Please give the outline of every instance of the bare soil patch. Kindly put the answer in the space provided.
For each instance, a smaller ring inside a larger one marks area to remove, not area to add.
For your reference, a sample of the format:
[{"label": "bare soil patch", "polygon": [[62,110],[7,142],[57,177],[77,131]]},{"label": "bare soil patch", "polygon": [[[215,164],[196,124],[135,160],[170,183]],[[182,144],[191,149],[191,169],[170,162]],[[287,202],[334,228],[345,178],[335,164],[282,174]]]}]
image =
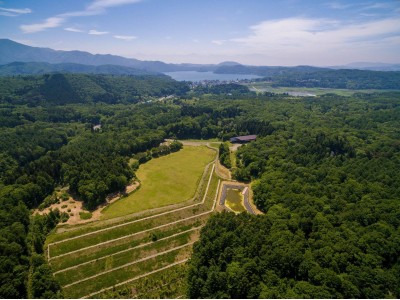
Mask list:
[{"label": "bare soil patch", "polygon": [[65,222],[60,224],[72,225],[81,224],[99,220],[101,215],[101,211],[107,206],[112,203],[118,200],[122,197],[130,193],[139,187],[140,183],[138,182],[134,182],[126,187],[124,192],[118,192],[111,194],[106,197],[106,202],[96,208],[96,210],[92,211],[92,217],[88,219],[81,219],[80,212],[90,212],[83,208],[83,202],[75,199],[70,196],[68,200],[62,201],[59,203],[53,204],[41,211],[36,209],[33,214],[39,214],[41,215],[49,213],[51,209],[52,210],[58,209],[61,212],[65,212],[69,214],[69,219]]}]

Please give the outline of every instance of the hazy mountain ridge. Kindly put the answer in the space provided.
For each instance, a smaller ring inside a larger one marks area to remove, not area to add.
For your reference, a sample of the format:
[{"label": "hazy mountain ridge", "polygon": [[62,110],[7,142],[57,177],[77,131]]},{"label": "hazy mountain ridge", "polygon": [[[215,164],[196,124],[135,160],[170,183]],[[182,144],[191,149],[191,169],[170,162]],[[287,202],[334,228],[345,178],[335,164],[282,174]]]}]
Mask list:
[{"label": "hazy mountain ridge", "polygon": [[[137,59],[108,54],[93,54],[79,50],[67,51],[55,50],[48,48],[33,47],[21,44],[8,39],[0,39],[0,65],[11,64],[7,66],[0,66],[0,75],[35,74],[41,74],[44,72],[67,72],[90,73],[99,73],[121,75],[141,75],[141,72],[155,72],[159,73],[181,71],[198,71],[202,72],[211,71],[215,73],[226,74],[252,74],[262,76],[281,76],[294,73],[302,74],[312,72],[339,71],[345,69],[353,69],[369,71],[396,71],[400,70],[400,64],[368,63],[354,63],[343,66],[322,67],[304,66],[287,67],[277,66],[253,66],[243,65],[236,62],[228,61],[222,62],[218,64],[193,64],[189,63],[175,64],[170,64],[159,61],[142,61]],[[24,66],[12,64],[16,62],[23,63],[30,63]],[[42,63],[53,64],[53,66],[44,64],[41,66],[32,63]]]},{"label": "hazy mountain ridge", "polygon": [[352,63],[340,66],[334,66],[329,68],[336,69],[355,69],[364,70],[383,71],[400,71],[400,64],[393,64],[385,63],[373,62],[375,63],[369,62],[356,62]]},{"label": "hazy mountain ridge", "polygon": [[92,53],[77,50],[71,51],[54,50],[49,48],[32,47],[15,42],[8,39],[0,39],[0,65],[15,62],[44,62],[52,64],[73,63],[77,64],[98,66],[103,65],[115,65],[135,68],[153,72],[165,72],[191,70],[206,71],[211,71],[216,65],[182,64],[169,64],[159,61],[142,61],[131,58],[127,58],[120,56],[108,54],[90,54]]},{"label": "hazy mountain ridge", "polygon": [[0,76],[25,75],[33,75],[53,73],[59,72],[62,73],[74,73],[97,74],[127,75],[153,75],[164,76],[162,73],[152,72],[141,69],[116,65],[98,65],[100,66],[78,64],[74,63],[66,63],[52,64],[45,62],[14,62],[4,65],[0,65]]}]

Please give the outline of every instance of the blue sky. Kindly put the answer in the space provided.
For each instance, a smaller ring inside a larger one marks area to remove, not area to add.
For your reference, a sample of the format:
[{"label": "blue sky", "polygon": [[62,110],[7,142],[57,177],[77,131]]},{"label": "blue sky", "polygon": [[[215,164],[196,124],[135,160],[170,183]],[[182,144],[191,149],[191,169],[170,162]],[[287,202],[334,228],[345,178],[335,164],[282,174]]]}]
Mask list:
[{"label": "blue sky", "polygon": [[0,38],[7,38],[33,46],[46,47],[61,50],[80,50],[95,53],[119,55],[146,60],[160,60],[168,62],[217,63],[224,61],[236,61],[244,64],[257,65],[303,65],[330,66],[362,61],[375,62],[400,63],[400,0],[385,1],[351,0],[332,1],[314,0],[305,1],[294,0],[119,0],[0,0]]}]

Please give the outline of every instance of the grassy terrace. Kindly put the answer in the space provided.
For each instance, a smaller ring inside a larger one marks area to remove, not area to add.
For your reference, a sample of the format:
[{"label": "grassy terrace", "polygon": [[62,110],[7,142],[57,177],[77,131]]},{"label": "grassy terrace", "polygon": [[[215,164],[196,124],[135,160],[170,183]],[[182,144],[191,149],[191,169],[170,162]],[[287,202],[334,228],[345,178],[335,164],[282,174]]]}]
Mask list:
[{"label": "grassy terrace", "polygon": [[134,247],[109,255],[93,260],[79,267],[69,269],[63,272],[57,273],[54,275],[59,282],[63,286],[68,284],[97,274],[101,272],[105,272],[111,269],[120,267],[127,264],[152,255],[158,253],[162,252],[190,243],[192,238],[198,236],[200,228],[188,231],[181,234],[166,238],[144,244],[140,247]]},{"label": "grassy terrace", "polygon": [[185,146],[181,151],[162,157],[151,160],[140,167],[136,174],[141,183],[141,188],[137,191],[122,199],[112,204],[103,211],[104,215],[104,219],[112,218],[157,207],[183,202],[193,197],[205,166],[215,158],[215,151],[205,147],[191,147]]},{"label": "grassy terrace", "polygon": [[109,247],[109,242],[116,239],[120,239],[124,237],[128,241],[133,239],[135,234],[154,228],[163,226],[163,225],[178,221],[192,216],[193,207],[175,212],[172,212],[158,218],[153,218],[119,227],[114,228],[109,230],[86,236],[62,243],[57,244],[50,246],[50,257],[61,255],[66,253],[102,243],[108,242],[107,247]]},{"label": "grassy terrace", "polygon": [[[146,217],[153,216],[157,214],[166,213],[174,209],[178,209],[199,203],[202,201],[208,181],[212,168],[211,162],[206,168],[202,170],[203,174],[202,173],[201,179],[198,183],[197,190],[194,186],[195,193],[195,197],[187,201],[172,205],[152,210],[147,210],[142,212],[124,216],[120,217],[82,225],[78,226],[68,227],[67,230],[50,235],[47,239],[46,244],[52,243],[64,240],[68,238],[74,238],[74,237],[109,228],[115,226],[120,225],[125,226],[124,224],[145,218]],[[215,151],[214,154],[215,157]]]},{"label": "grassy terrace", "polygon": [[[175,297],[184,296],[184,271],[171,277],[171,268],[178,270],[184,270],[182,262],[189,258],[193,244],[198,238],[200,230],[210,215],[216,195],[219,179],[214,172],[211,164],[205,169],[208,161],[204,161],[203,168],[197,177],[196,184],[191,191],[191,196],[196,195],[195,199],[166,207],[160,210],[152,210],[140,215],[133,215],[112,220],[104,220],[91,224],[83,225],[69,231],[54,234],[48,239],[47,244],[57,242],[50,245],[50,262],[55,276],[63,287],[66,297],[73,298],[89,296],[97,297],[107,295],[107,291],[121,290],[133,284],[142,286],[139,297],[161,293]],[[152,278],[164,278],[161,282],[168,282],[168,287],[155,282],[154,287],[150,289],[145,283]],[[215,157],[215,151],[202,147],[195,147],[212,154],[208,162]],[[121,285],[114,289],[113,285]]]},{"label": "grassy terrace", "polygon": [[177,265],[165,270],[145,277],[127,284],[121,286],[116,292],[111,290],[95,295],[94,298],[109,299],[113,297],[120,298],[125,298],[130,296],[136,298],[148,299],[155,298],[166,298],[170,299],[183,298],[186,291],[186,282],[185,278],[187,269],[186,265],[183,264]]},{"label": "grassy terrace", "polygon": [[[159,216],[142,220],[135,220],[121,224],[119,224],[115,227],[101,228],[102,231],[87,235],[89,232],[85,232],[83,236],[73,236],[74,239],[70,240],[58,240],[57,244],[50,245],[50,257],[53,257],[65,254],[72,251],[76,251],[80,249],[90,247],[102,243],[106,243],[103,248],[108,248],[113,245],[124,244],[137,239],[141,236],[148,236],[150,229],[157,228],[157,227],[161,230],[167,229],[164,225],[173,222],[178,222],[173,226],[176,227],[183,226],[188,221],[192,222],[196,220],[195,216],[202,213],[207,212],[211,209],[213,199],[217,183],[217,178],[214,174],[211,178],[209,189],[207,195],[206,194],[204,205],[198,204],[193,204],[188,207],[183,207],[170,212],[166,212]],[[59,234],[64,236],[64,238],[70,238],[70,236],[63,234]],[[96,247],[98,251],[103,247],[99,245]],[[88,251],[83,252],[79,251],[78,256]],[[192,218],[184,222],[182,220],[187,218]],[[146,229],[146,233],[138,234]],[[116,239],[120,240],[109,243]],[[204,184],[204,191],[206,188],[206,184]],[[207,173],[207,178],[211,174]],[[87,250],[91,250],[93,247]]]},{"label": "grassy terrace", "polygon": [[109,287],[144,273],[149,272],[173,263],[183,257],[187,257],[191,250],[193,245],[189,245],[160,255],[154,258],[150,258],[148,259],[105,274],[101,274],[92,280],[87,280],[67,287],[62,290],[71,298],[79,298],[100,290],[105,287]]},{"label": "grassy terrace", "polygon": [[[203,205],[188,208],[184,210],[185,214],[178,216],[175,214],[174,224],[164,223],[168,225],[161,228],[150,228],[149,231],[135,235],[129,234],[121,239],[116,240],[106,239],[110,242],[102,245],[90,244],[85,243],[85,237],[68,242],[51,246],[51,260],[52,269],[56,271],[66,268],[107,255],[151,241],[152,233],[159,239],[202,225],[208,217],[208,212],[211,210],[217,187],[218,179],[214,174],[211,179],[209,189]],[[80,242],[84,240],[84,246],[90,248],[82,249]],[[65,250],[70,248],[80,251],[72,252],[68,252]],[[57,255],[64,254],[59,257],[54,257],[54,248]],[[159,227],[163,224],[158,223],[155,227]],[[103,232],[110,234],[112,230]],[[161,221],[161,217],[155,220]],[[179,216],[184,217],[179,219]],[[107,234],[104,236],[107,238]]]}]

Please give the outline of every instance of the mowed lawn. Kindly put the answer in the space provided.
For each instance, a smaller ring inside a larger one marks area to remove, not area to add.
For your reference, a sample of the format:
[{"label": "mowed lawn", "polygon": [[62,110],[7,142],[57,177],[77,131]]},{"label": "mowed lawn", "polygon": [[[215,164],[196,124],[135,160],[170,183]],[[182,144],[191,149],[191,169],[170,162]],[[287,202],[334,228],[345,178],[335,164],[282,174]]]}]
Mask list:
[{"label": "mowed lawn", "polygon": [[102,219],[107,219],[116,217],[149,209],[182,202],[189,199],[194,196],[198,184],[204,170],[205,166],[215,158],[216,152],[204,146],[185,146],[179,151],[168,155],[153,159],[146,163],[140,166],[136,174],[141,183],[140,189],[126,197],[119,200],[104,209]]}]

